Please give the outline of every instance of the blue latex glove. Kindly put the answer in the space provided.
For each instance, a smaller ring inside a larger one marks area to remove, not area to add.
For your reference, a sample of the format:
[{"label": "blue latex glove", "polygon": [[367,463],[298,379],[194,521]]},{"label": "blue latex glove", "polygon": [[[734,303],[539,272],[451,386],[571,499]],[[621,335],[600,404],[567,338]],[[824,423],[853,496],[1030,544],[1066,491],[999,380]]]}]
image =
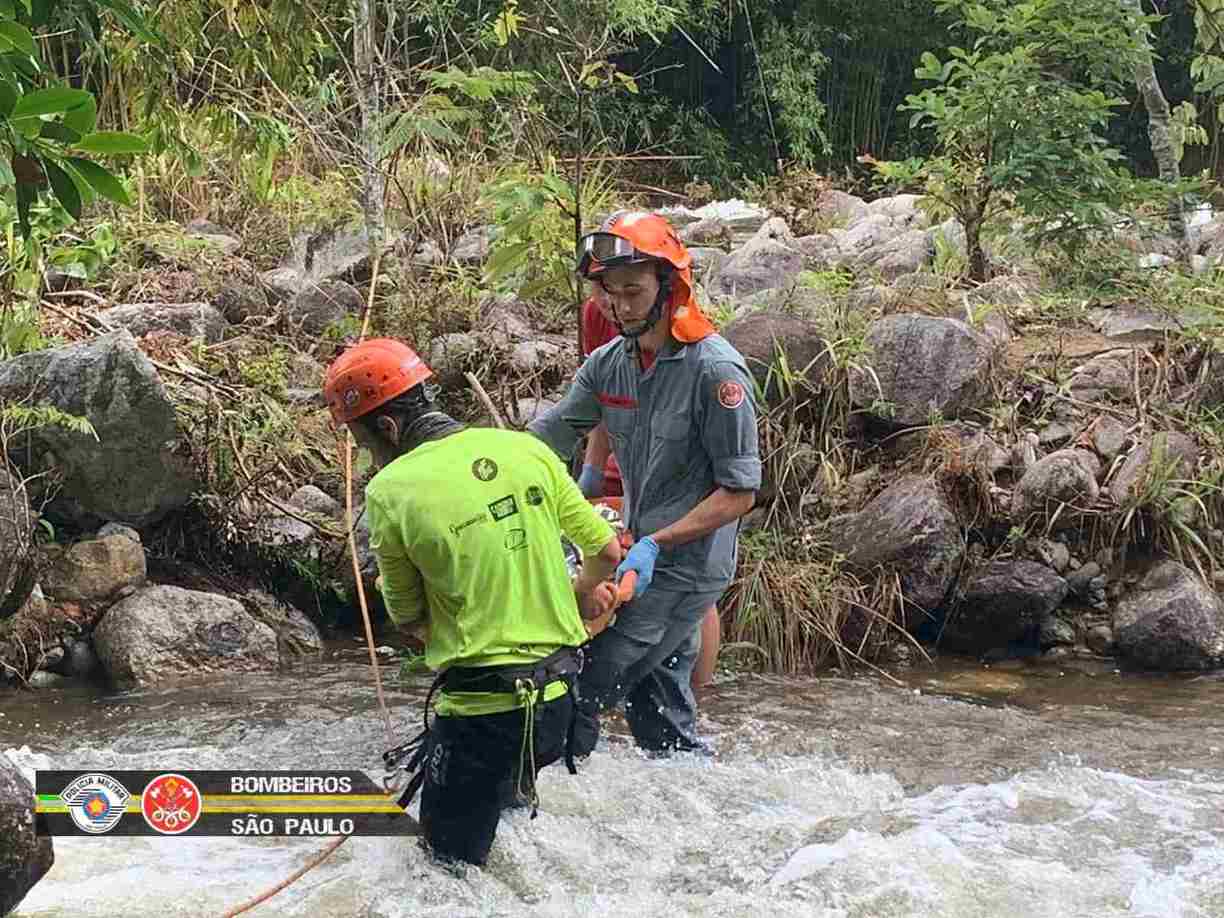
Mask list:
[{"label": "blue latex glove", "polygon": [[588,463],[583,465],[578,481],[579,488],[586,499],[603,497],[604,471]]},{"label": "blue latex glove", "polygon": [[631,570],[636,571],[638,577],[634,592],[635,599],[641,596],[649,586],[652,580],[656,560],[660,551],[660,547],[653,537],[647,537],[636,542],[630,549],[627,555],[617,568],[616,572],[618,581],[626,572]]}]

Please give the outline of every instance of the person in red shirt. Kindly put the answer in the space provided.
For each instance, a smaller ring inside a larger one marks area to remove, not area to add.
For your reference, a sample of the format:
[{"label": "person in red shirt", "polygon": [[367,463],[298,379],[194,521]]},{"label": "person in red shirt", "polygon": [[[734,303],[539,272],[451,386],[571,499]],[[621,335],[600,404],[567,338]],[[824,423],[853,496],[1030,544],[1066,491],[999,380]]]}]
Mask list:
[{"label": "person in red shirt", "polygon": [[[578,483],[581,491],[589,499],[618,496],[623,494],[619,468],[611,448],[606,427],[601,424],[590,432]],[[607,313],[606,295],[598,284],[593,284],[590,295],[581,308],[581,335],[583,356],[589,356],[593,351],[618,337],[621,333]],[[701,649],[691,677],[692,688],[698,688],[707,685],[712,681],[721,640],[721,629],[716,606],[710,605],[701,627]]]}]

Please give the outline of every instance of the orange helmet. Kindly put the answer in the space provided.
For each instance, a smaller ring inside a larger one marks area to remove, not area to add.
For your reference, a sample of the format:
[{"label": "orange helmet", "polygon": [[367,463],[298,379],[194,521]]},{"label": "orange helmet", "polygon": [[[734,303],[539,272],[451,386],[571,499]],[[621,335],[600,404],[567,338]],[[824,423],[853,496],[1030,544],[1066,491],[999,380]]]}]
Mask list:
[{"label": "orange helmet", "polygon": [[599,231],[583,237],[579,244],[577,272],[587,280],[609,268],[655,261],[667,262],[674,270],[668,282],[670,288],[667,304],[657,304],[657,309],[665,305],[672,307],[671,330],[674,337],[681,342],[692,343],[701,340],[714,332],[714,326],[702,312],[695,297],[692,275],[692,257],[668,221],[659,215],[645,212],[622,212],[610,217]]},{"label": "orange helmet", "polygon": [[323,393],[333,419],[339,424],[347,423],[364,415],[430,378],[434,374],[413,349],[394,339],[378,338],[367,340],[349,349],[333,362],[326,372]]}]

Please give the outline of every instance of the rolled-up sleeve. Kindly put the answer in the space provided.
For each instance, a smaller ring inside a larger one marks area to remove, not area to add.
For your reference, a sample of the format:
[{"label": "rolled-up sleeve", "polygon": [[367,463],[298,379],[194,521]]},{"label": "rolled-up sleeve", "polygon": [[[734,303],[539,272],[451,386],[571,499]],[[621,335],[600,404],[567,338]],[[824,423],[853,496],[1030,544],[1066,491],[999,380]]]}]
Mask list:
[{"label": "rolled-up sleeve", "polygon": [[375,497],[367,493],[367,508],[370,530],[370,546],[376,557],[382,581],[382,592],[389,618],[399,626],[411,624],[427,617],[428,607],[423,579],[418,569],[411,561],[401,539],[397,521],[388,515],[384,507]]},{"label": "rolled-up sleeve", "polygon": [[758,490],[761,484],[761,467],[753,383],[745,369],[730,361],[718,361],[706,366],[702,379],[702,441],[711,461],[714,481],[718,486],[737,491]]},{"label": "rolled-up sleeve", "polygon": [[530,423],[527,430],[545,443],[564,460],[569,461],[580,437],[598,425],[602,419],[602,408],[598,400],[593,380],[592,360],[588,359],[580,368],[561,403]]}]

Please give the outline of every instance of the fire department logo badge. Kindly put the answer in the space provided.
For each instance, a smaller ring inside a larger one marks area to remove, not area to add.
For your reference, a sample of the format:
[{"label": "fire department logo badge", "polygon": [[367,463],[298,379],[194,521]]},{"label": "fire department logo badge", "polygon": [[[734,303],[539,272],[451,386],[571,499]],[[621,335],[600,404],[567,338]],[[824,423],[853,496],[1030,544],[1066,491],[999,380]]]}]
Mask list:
[{"label": "fire department logo badge", "polygon": [[719,386],[717,392],[718,401],[726,409],[736,409],[743,403],[745,396],[744,386],[734,381],[724,381]]},{"label": "fire department logo badge", "polygon": [[499,469],[497,464],[491,458],[480,458],[473,463],[471,470],[474,477],[483,482],[488,482],[493,480],[497,477]]},{"label": "fire department logo badge", "polygon": [[180,774],[165,774],[156,778],[147,785],[142,795],[141,804],[142,814],[147,824],[157,832],[170,835],[181,834],[190,829],[199,818],[202,810],[203,798],[194,782]]},{"label": "fire department logo badge", "polygon": [[61,800],[67,805],[72,822],[82,831],[92,834],[103,834],[114,828],[124,813],[131,795],[119,782],[107,775],[98,773],[91,773],[80,776],[67,786],[60,795]]},{"label": "fire department logo badge", "polygon": [[360,399],[360,392],[358,388],[348,388],[343,395],[343,401],[346,407],[350,409],[357,405]]}]

